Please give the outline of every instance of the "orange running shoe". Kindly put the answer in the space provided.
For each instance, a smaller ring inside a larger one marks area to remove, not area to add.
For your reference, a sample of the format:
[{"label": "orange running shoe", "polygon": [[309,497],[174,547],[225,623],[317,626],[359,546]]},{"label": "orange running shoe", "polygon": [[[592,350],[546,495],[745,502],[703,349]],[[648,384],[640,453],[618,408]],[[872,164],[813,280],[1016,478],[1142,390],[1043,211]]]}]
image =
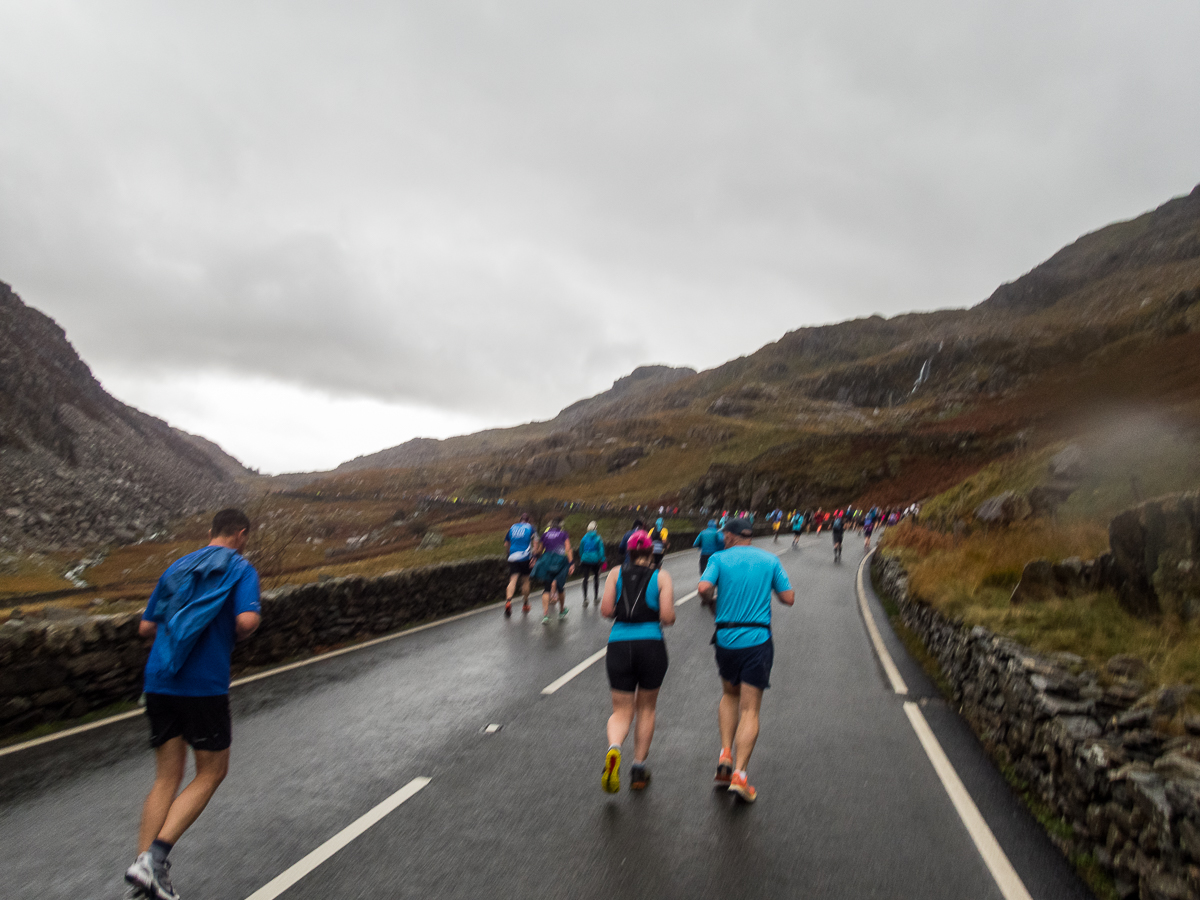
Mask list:
[{"label": "orange running shoe", "polygon": [[729,786],[733,769],[733,760],[731,755],[727,750],[722,750],[719,759],[714,781],[717,786]]},{"label": "orange running shoe", "polygon": [[755,802],[757,795],[756,789],[748,784],[747,776],[743,773],[739,773],[735,772],[732,776],[728,788],[729,792],[734,793],[741,802],[747,803],[751,803]]},{"label": "orange running shoe", "polygon": [[630,769],[630,789],[636,791],[644,790],[650,782],[651,778],[648,768],[643,764],[634,763]]}]

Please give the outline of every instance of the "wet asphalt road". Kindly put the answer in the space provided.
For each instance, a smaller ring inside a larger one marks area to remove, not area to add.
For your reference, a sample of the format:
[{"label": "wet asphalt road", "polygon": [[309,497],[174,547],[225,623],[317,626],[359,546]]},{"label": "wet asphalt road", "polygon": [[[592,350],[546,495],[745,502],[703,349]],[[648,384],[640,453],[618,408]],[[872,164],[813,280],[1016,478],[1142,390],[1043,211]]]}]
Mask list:
[{"label": "wet asphalt road", "polygon": [[[385,897],[654,897],[1001,898],[873,654],[856,601],[854,579],[862,543],[848,535],[845,562],[835,566],[827,535],[758,544],[779,553],[797,592],[796,607],[774,606],[775,666],[749,775],[761,794],[755,806],[737,806],[710,785],[719,745],[715,723],[719,685],[709,643],[712,617],[695,598],[684,605],[667,636],[671,665],[660,696],[648,791],[605,795],[599,786],[610,706],[602,659],[549,697],[541,690],[605,645],[609,624],[569,585],[567,622],[541,626],[540,614],[506,620],[494,609],[234,689],[234,742],[230,775],[204,814],[172,852],[174,884],[185,900],[243,900],[419,775],[431,783],[282,894],[286,900]],[[121,898],[121,874],[132,858],[139,810],[154,769],[140,718],[0,759],[0,896],[7,898]],[[1033,898],[1082,898],[1090,896],[984,756],[975,739],[902,649],[873,594],[870,601],[895,661],[957,771]],[[691,550],[666,557],[679,598],[695,589],[698,555]]]}]

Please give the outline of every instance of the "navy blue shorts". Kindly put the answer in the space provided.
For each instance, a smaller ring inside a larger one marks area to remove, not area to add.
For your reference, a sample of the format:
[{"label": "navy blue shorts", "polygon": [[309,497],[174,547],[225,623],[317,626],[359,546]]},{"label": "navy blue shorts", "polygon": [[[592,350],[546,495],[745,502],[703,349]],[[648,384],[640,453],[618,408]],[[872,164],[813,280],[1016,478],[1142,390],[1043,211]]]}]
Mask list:
[{"label": "navy blue shorts", "polygon": [[773,663],[773,640],[769,637],[764,643],[745,648],[723,648],[718,645],[715,649],[716,660],[721,679],[734,685],[745,683],[753,687],[764,690],[770,687],[769,679]]}]

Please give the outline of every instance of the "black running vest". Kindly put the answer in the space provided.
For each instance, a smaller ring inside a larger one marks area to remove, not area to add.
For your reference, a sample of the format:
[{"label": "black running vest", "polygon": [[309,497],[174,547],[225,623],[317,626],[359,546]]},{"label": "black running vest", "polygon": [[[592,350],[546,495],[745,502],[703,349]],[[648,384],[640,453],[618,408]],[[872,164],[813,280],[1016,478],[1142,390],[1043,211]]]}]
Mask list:
[{"label": "black running vest", "polygon": [[655,568],[628,563],[622,566],[620,574],[622,589],[616,604],[614,619],[618,622],[631,623],[657,622],[660,618],[659,610],[651,608],[647,602],[646,597],[650,579],[656,572]]}]

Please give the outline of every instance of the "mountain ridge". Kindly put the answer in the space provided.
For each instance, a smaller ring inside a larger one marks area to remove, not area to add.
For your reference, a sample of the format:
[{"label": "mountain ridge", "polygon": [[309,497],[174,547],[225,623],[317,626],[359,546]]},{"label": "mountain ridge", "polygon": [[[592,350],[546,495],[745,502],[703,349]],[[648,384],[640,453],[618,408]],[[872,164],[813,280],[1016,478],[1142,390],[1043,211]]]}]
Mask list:
[{"label": "mountain ridge", "polygon": [[[750,354],[697,373],[680,373],[666,382],[629,380],[618,398],[601,395],[570,405],[549,421],[423,443],[419,462],[381,452],[375,461],[401,461],[413,479],[454,492],[492,496],[537,484],[582,492],[589,477],[598,485],[619,484],[606,476],[649,462],[647,457],[664,448],[704,444],[713,458],[707,468],[726,466],[721,444],[757,428],[778,446],[794,431],[799,444],[811,443],[801,432],[893,433],[895,447],[908,447],[914,454],[946,452],[940,438],[923,449],[910,440],[913,427],[939,430],[943,420],[979,404],[996,403],[1036,386],[1040,379],[1095,366],[1107,357],[1122,358],[1137,349],[1200,330],[1200,186],[1143,214],[1087,233],[972,307],[859,318],[835,324],[797,328]],[[712,473],[680,485],[686,467],[675,466],[662,492],[695,496],[701,481],[713,482]],[[1011,437],[996,434],[992,445],[980,448],[978,465],[1011,446]],[[729,487],[730,503],[746,502],[755,491]],[[844,490],[862,490],[872,479],[842,480]],[[336,472],[345,475],[371,467],[342,465]]]},{"label": "mountain ridge", "polygon": [[211,441],[179,430],[120,401],[108,394],[70,344],[63,329],[52,318],[25,304],[8,285],[0,281],[0,546],[49,549],[110,541],[126,541],[155,532],[172,519],[245,494],[237,479],[252,474]]}]

